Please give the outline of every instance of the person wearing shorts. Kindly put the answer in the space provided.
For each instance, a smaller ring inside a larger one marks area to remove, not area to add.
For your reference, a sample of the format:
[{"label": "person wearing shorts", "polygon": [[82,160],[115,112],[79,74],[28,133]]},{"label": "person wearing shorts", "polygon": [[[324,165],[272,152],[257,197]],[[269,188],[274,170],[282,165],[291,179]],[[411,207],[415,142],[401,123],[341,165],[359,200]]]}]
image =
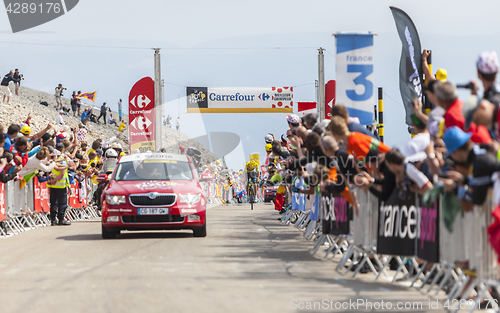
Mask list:
[{"label": "person wearing shorts", "polygon": [[16,73],[12,69],[9,73],[4,76],[1,82],[0,87],[1,92],[2,90],[3,96],[3,102],[5,102],[5,98],[7,97],[7,104],[10,104],[10,99],[12,95],[12,93],[9,88],[9,84],[12,80],[15,84],[16,82],[20,82],[20,79],[17,79],[13,77],[14,73]]},{"label": "person wearing shorts", "polygon": [[118,103],[118,107],[119,121],[122,122],[122,99],[120,99]]},{"label": "person wearing shorts", "polygon": [[63,107],[61,99],[63,90],[62,84],[59,84],[58,87],[55,88],[55,93],[56,105],[56,109],[61,110],[62,110]]}]

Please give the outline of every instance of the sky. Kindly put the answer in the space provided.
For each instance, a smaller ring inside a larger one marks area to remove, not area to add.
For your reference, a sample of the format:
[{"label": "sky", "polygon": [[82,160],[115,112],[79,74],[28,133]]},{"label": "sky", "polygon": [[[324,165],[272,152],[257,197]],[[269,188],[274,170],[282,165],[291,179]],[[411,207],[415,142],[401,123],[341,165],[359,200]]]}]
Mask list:
[{"label": "sky", "polygon": [[[69,89],[65,95],[69,97],[72,90],[91,91],[98,90],[96,106],[106,102],[115,110],[120,97],[127,103],[128,93],[135,82],[145,76],[154,77],[153,47],[160,47],[162,77],[165,81],[164,98],[164,115],[180,116],[180,131],[194,137],[213,132],[231,132],[240,136],[242,142],[225,160],[232,169],[242,168],[252,152],[264,156],[264,136],[269,132],[279,136],[287,130],[284,114],[186,114],[185,86],[238,87],[294,86],[294,99],[300,101],[316,101],[314,82],[318,77],[317,48],[325,47],[325,80],[335,79],[335,38],[331,34],[342,31],[360,32],[370,31],[376,34],[374,41],[374,87],[384,87],[385,127],[385,141],[388,145],[401,147],[410,138],[404,119],[405,114],[399,91],[399,65],[401,45],[389,6],[399,7],[411,17],[418,30],[422,47],[433,50],[433,69],[443,68],[447,70],[449,80],[456,83],[464,83],[477,78],[475,62],[479,53],[484,50],[500,50],[499,31],[497,14],[500,10],[500,2],[479,0],[474,2],[440,1],[371,1],[351,0],[267,1],[185,0],[181,1],[161,0],[127,1],[80,0],[76,7],[59,18],[31,29],[13,34],[5,11],[0,10],[0,74],[6,74],[10,69],[19,68],[25,77],[24,86],[52,93],[56,84],[61,83]],[[468,93],[460,90],[460,98],[467,99]]]}]

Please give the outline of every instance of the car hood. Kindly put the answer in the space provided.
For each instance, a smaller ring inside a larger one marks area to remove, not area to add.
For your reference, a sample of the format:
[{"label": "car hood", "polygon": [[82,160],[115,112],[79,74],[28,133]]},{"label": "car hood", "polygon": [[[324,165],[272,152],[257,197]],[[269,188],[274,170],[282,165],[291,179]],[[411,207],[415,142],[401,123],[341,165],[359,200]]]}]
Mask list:
[{"label": "car hood", "polygon": [[174,193],[178,194],[197,193],[201,193],[202,189],[196,181],[181,180],[173,181],[115,181],[111,181],[106,190],[107,193],[122,195],[141,193],[157,192],[160,193]]}]

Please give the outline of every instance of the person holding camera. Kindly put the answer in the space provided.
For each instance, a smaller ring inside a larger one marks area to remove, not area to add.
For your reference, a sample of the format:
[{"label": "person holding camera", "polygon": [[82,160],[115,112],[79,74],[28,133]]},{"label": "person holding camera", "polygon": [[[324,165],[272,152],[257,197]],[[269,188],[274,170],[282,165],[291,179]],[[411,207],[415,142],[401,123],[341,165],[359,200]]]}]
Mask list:
[{"label": "person holding camera", "polygon": [[13,74],[14,79],[18,79],[19,81],[17,82],[15,82],[15,92],[16,96],[19,96],[19,93],[20,81],[24,79],[23,75],[19,73],[19,69],[15,69],[14,76]]},{"label": "person holding camera", "polygon": [[61,110],[63,110],[62,100],[61,99],[63,96],[63,90],[67,90],[67,88],[65,88],[61,85],[63,84],[59,84],[58,87],[55,88],[56,109]]},{"label": "person holding camera", "polygon": [[0,85],[0,89],[3,93],[3,102],[5,102],[5,98],[7,97],[7,104],[10,104],[10,99],[12,95],[12,94],[9,88],[9,84],[12,80],[15,83],[20,81],[20,79],[18,79],[14,78],[15,71],[11,70],[8,74],[6,74],[2,80]]}]

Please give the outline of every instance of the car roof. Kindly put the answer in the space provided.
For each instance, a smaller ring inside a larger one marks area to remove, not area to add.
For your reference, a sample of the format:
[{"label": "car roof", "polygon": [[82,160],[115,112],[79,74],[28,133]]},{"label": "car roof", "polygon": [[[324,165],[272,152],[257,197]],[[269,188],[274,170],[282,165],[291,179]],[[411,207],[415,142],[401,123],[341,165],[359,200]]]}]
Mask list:
[{"label": "car roof", "polygon": [[137,154],[126,155],[121,157],[119,163],[129,162],[136,161],[140,161],[148,159],[152,159],[163,160],[167,159],[170,160],[181,161],[188,162],[188,159],[186,155],[175,154],[169,153],[135,153]]}]

